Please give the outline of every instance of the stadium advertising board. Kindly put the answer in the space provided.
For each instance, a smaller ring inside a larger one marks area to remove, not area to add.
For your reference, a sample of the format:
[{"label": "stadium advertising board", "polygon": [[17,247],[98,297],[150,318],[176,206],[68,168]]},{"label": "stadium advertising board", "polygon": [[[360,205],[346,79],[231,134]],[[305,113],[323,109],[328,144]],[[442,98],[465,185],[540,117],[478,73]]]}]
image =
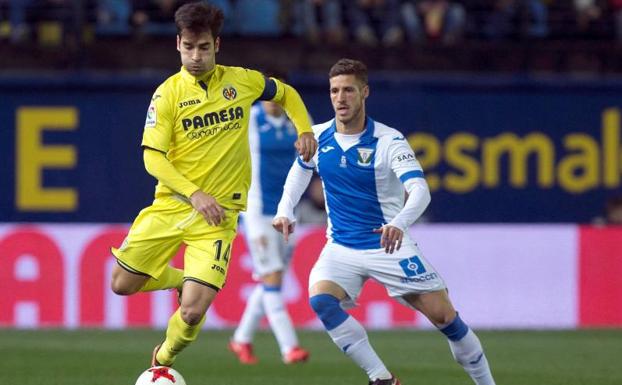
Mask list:
[{"label": "stadium advertising board", "polygon": [[[426,214],[433,222],[588,222],[600,213],[607,196],[622,193],[622,141],[619,99],[622,85],[614,81],[597,81],[513,79],[489,80],[472,77],[432,81],[420,78],[393,79],[376,76],[371,85],[374,96],[368,103],[369,115],[401,130],[418,154],[433,194],[433,201]],[[4,122],[0,135],[0,179],[3,189],[0,199],[0,217],[3,221],[127,223],[150,201],[155,181],[144,171],[140,146],[143,125],[151,93],[163,77],[121,77],[113,78],[0,80],[0,121]],[[332,116],[324,78],[301,80],[297,86],[317,123]]]},{"label": "stadium advertising board", "polygon": [[[411,230],[426,256],[444,277],[457,308],[472,326],[480,328],[537,328],[554,329],[584,327],[622,327],[622,289],[618,284],[622,269],[622,229],[582,227],[573,225],[448,225],[418,225]],[[0,327],[38,328],[43,327],[79,328],[88,327],[120,328],[131,327],[164,327],[177,301],[176,292],[166,291],[123,297],[114,295],[108,286],[110,271],[115,262],[108,249],[123,242],[128,227],[124,225],[80,224],[2,224],[0,231]],[[291,268],[285,279],[283,292],[294,322],[299,327],[318,328],[320,324],[307,302],[308,274],[325,241],[323,228],[308,227],[299,230]],[[227,283],[209,311],[206,328],[232,327],[236,325],[243,311],[246,299],[255,284],[251,276],[251,261],[243,238],[240,234],[234,242]],[[389,299],[381,286],[370,281],[352,314],[371,328],[413,327],[430,328],[428,322],[416,313]],[[182,261],[180,252],[173,262],[179,266]]]}]

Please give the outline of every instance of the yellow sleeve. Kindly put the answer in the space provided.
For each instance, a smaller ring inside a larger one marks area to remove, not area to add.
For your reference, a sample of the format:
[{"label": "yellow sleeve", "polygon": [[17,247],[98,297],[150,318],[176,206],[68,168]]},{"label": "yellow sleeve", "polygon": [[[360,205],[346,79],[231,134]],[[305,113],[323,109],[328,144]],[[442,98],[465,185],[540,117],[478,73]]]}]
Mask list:
[{"label": "yellow sleeve", "polygon": [[172,100],[169,92],[166,92],[166,87],[163,85],[157,89],[152,98],[148,110],[143,133],[142,146],[152,148],[166,153],[169,149],[173,130],[173,113]]},{"label": "yellow sleeve", "polygon": [[171,189],[189,198],[193,193],[199,190],[199,187],[192,183],[179,172],[170,162],[162,152],[149,148],[145,148],[143,154],[145,167],[148,173],[153,176],[159,181]]},{"label": "yellow sleeve", "polygon": [[303,133],[312,132],[310,117],[304,104],[302,99],[298,93],[293,87],[281,82],[277,79],[271,78],[277,84],[277,91],[273,101],[281,105],[296,128],[299,135]]}]

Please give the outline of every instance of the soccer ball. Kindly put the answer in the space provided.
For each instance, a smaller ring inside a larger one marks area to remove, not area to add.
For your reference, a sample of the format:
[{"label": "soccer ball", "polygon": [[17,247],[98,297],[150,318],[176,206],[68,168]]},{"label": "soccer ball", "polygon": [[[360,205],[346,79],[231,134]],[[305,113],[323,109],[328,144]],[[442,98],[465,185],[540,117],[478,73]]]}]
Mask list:
[{"label": "soccer ball", "polygon": [[187,385],[184,379],[179,372],[169,367],[163,366],[156,366],[148,369],[143,372],[136,381],[135,385]]}]

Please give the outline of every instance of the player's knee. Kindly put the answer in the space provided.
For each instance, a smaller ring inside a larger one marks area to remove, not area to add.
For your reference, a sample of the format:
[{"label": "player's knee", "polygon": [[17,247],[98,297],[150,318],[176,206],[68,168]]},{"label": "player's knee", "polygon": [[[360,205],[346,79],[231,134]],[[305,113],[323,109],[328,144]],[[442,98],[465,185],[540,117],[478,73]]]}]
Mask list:
[{"label": "player's knee", "polygon": [[130,295],[136,293],[136,290],[132,287],[129,286],[125,284],[119,279],[115,279],[113,278],[111,282],[111,289],[115,294],[125,296]]},{"label": "player's knee", "polygon": [[129,295],[134,294],[140,290],[144,283],[144,278],[140,276],[127,272],[121,268],[116,264],[111,275],[111,283],[110,285],[111,289],[115,294],[125,296]]},{"label": "player's knee", "polygon": [[182,306],[180,309],[180,315],[183,321],[187,324],[192,326],[199,324],[205,313],[194,307],[186,307]]},{"label": "player's knee", "polygon": [[[441,313],[435,314],[431,314],[430,316],[430,320],[433,324],[438,325],[448,325],[450,324],[457,319],[459,319],[458,315],[457,317],[457,312],[453,312],[449,313],[447,312],[443,312]],[[462,323],[463,323],[461,319],[460,321]]]},{"label": "player's knee", "polygon": [[319,294],[310,298],[309,301],[310,305],[321,321],[327,330],[332,330],[344,322],[349,316],[340,306],[340,301],[335,297],[329,294]]},{"label": "player's knee", "polygon": [[282,284],[282,271],[278,271],[272,272],[264,275],[261,277],[262,283],[266,286],[281,286]]}]

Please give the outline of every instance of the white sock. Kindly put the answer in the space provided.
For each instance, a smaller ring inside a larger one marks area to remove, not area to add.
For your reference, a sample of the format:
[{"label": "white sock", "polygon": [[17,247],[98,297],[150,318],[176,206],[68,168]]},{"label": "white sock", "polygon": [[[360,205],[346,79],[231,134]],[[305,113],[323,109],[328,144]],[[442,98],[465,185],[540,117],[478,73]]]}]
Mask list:
[{"label": "white sock", "polygon": [[367,334],[365,330],[359,322],[350,315],[345,321],[335,328],[327,331],[336,345],[359,366],[364,370],[372,381],[376,379],[388,379],[393,377],[374,350],[369,342]]},{"label": "white sock", "polygon": [[448,340],[450,348],[455,360],[462,365],[464,369],[471,377],[476,385],[495,385],[488,363],[481,344],[478,338],[473,331],[469,328],[467,334],[461,339],[457,341]]},{"label": "white sock", "polygon": [[263,305],[271,328],[277,340],[282,355],[286,354],[290,350],[298,345],[298,340],[290,317],[288,313],[280,290],[272,290],[264,290],[263,297]]},{"label": "white sock", "polygon": [[240,343],[252,343],[254,335],[264,314],[264,309],[262,300],[263,294],[263,288],[261,284],[258,284],[249,297],[243,314],[239,324],[234,333],[233,340]]}]

